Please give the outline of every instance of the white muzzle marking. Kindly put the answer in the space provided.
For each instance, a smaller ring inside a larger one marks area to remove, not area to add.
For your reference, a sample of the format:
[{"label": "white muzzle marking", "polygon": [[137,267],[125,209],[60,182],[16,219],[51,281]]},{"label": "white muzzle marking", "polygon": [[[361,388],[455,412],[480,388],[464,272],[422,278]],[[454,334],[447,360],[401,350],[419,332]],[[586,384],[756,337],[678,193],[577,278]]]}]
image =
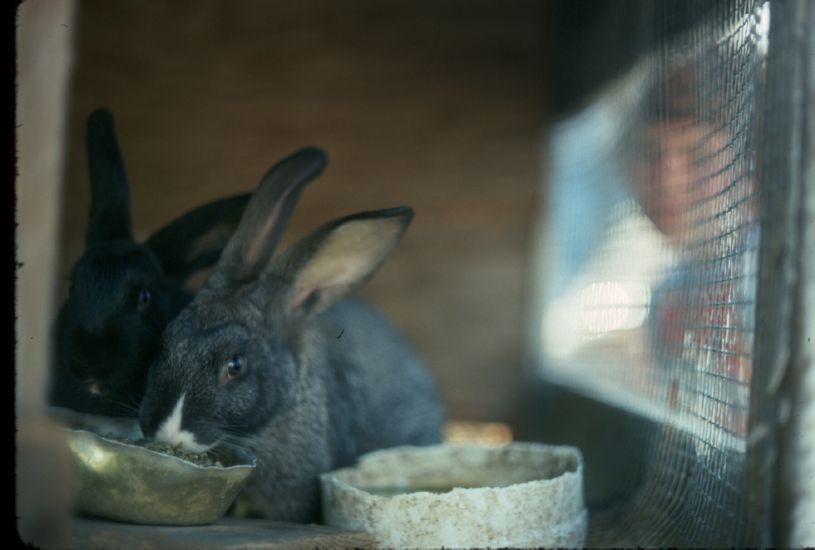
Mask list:
[{"label": "white muzzle marking", "polygon": [[203,452],[209,450],[215,444],[203,445],[196,442],[194,434],[190,432],[181,429],[183,405],[185,396],[183,392],[169,417],[160,425],[155,437],[159,441],[175,446],[180,446],[185,449],[195,452]]}]

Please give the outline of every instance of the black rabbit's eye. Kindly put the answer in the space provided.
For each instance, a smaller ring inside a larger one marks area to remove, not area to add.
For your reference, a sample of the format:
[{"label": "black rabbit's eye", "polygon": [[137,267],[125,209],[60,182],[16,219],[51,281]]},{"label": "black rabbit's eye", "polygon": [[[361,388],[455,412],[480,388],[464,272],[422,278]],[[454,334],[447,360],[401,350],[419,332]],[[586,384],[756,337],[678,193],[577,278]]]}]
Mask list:
[{"label": "black rabbit's eye", "polygon": [[220,377],[221,385],[241,376],[245,371],[245,364],[244,359],[240,356],[233,356],[223,367]]},{"label": "black rabbit's eye", "polygon": [[151,299],[151,295],[150,291],[146,288],[142,288],[139,294],[138,300],[138,304],[137,306],[139,311],[144,310],[150,303]]}]

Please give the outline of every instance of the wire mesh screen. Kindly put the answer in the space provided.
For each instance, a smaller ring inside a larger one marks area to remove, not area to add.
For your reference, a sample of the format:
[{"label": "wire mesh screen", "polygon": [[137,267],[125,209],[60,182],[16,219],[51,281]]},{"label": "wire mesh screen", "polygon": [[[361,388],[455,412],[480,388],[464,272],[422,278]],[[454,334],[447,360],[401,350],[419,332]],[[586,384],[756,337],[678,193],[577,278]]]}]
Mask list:
[{"label": "wire mesh screen", "polygon": [[602,89],[586,107],[557,124],[551,135],[548,213],[542,230],[537,279],[541,282],[539,329],[534,338],[540,372],[545,378],[651,420],[651,428],[633,438],[644,458],[642,481],[621,500],[595,516],[588,544],[689,545],[733,544],[744,527],[744,474],[753,369],[759,238],[759,175],[764,81],[770,12],[767,2],[683,3],[688,25],[677,32],[667,32],[676,3],[631,3],[635,38],[643,46],[626,70]]}]

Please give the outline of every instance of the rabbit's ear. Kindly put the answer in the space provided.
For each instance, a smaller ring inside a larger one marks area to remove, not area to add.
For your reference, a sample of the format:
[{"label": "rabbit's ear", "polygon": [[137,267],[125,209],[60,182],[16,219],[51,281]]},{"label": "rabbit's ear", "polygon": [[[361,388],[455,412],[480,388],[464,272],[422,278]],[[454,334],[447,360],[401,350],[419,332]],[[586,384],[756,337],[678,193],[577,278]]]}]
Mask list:
[{"label": "rabbit's ear", "polygon": [[106,240],[132,240],[132,231],[129,188],[123,161],[116,140],[112,114],[104,109],[99,109],[90,114],[86,128],[86,141],[91,189],[91,206],[89,223],[86,235],[86,245]]},{"label": "rabbit's ear", "polygon": [[322,150],[310,147],[302,149],[274,165],[263,178],[245,210],[239,225],[220,257],[216,269],[207,281],[206,286],[215,287],[238,284],[255,278],[271,257],[304,186],[319,175],[327,165],[327,157]]},{"label": "rabbit's ear", "polygon": [[270,266],[270,271],[282,274],[290,286],[288,311],[298,317],[305,317],[323,310],[338,300],[359,288],[369,279],[399,242],[413,217],[413,210],[407,206],[356,214],[329,223],[293,246]]},{"label": "rabbit's ear", "polygon": [[222,250],[234,232],[251,197],[250,192],[206,204],[191,211],[176,219],[152,235],[146,243],[160,261],[164,274],[175,282],[181,284],[195,272],[215,264],[218,260]]}]

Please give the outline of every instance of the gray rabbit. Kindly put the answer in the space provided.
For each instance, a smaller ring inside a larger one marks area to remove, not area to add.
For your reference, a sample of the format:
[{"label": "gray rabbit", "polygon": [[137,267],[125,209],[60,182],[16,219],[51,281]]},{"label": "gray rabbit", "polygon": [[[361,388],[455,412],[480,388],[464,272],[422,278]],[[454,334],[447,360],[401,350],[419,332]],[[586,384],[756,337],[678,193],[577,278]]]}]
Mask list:
[{"label": "gray rabbit", "polygon": [[435,383],[404,338],[373,308],[346,296],[364,284],[399,241],[412,218],[412,209],[398,208],[355,214],[328,223],[278,255],[272,255],[303,187],[323,170],[327,159],[322,151],[307,147],[280,162],[264,177],[209,279],[193,300],[166,329],[158,358],[151,368],[139,421],[145,436],[199,451],[211,449],[223,441],[245,446],[257,455],[258,467],[235,505],[244,515],[305,522],[319,519],[318,474],[351,463],[363,452],[404,444],[421,445],[439,443],[445,415]]},{"label": "gray rabbit", "polygon": [[165,326],[192,298],[182,285],[196,271],[214,264],[232,232],[237,226],[251,194],[243,194],[211,202],[181,216],[153,234],[143,243],[134,241],[131,220],[129,184],[115,136],[112,113],[99,108],[88,116],[86,138],[91,188],[91,210],[86,236],[86,249],[72,270],[69,295],[58,316],[55,327],[55,347],[49,402],[56,406],[99,415],[136,417],[146,381],[148,367],[158,351],[161,334]]}]

